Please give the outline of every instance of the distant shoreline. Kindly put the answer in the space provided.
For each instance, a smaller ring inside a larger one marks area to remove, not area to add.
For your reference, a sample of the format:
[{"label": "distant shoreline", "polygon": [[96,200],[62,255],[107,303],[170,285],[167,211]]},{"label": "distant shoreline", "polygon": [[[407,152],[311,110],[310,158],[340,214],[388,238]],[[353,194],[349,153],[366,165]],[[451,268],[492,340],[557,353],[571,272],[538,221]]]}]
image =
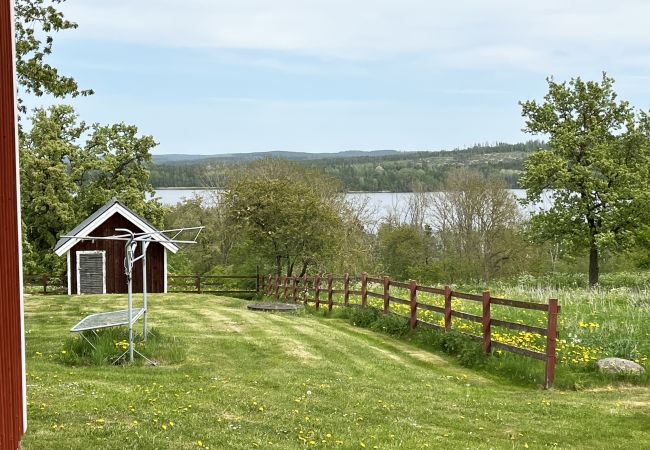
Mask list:
[{"label": "distant shoreline", "polygon": [[[224,188],[200,187],[187,187],[160,187],[154,188],[155,191],[172,190],[219,190]],[[344,193],[351,194],[365,194],[392,193],[397,194],[414,193],[411,191],[347,191]]]}]

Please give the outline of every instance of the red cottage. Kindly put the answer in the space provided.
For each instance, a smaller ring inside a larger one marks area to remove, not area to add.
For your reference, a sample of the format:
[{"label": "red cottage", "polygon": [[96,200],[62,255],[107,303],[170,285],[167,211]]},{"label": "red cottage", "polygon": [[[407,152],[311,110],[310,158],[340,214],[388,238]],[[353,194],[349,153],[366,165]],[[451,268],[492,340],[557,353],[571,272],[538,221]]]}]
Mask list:
[{"label": "red cottage", "polygon": [[[53,251],[59,256],[67,255],[68,294],[105,293],[127,293],[127,280],[124,270],[125,247],[123,241],[101,240],[81,240],[63,236],[57,243]],[[120,234],[115,228],[126,228],[136,233],[140,232],[153,233],[158,231],[153,225],[121,203],[114,197],[65,236],[83,237],[94,236],[99,237]],[[147,291],[155,293],[167,292],[167,250],[176,253],[179,249],[162,234],[154,234],[155,241],[149,245],[147,255]],[[136,264],[134,268],[133,285],[133,292],[142,292],[142,264]]]}]

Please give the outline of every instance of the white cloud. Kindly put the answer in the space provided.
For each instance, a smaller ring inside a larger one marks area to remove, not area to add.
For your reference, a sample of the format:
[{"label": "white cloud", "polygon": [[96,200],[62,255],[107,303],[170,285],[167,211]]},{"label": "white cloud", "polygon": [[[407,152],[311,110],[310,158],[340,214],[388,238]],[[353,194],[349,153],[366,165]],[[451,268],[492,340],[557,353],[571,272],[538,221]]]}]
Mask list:
[{"label": "white cloud", "polygon": [[546,72],[559,64],[570,69],[588,64],[596,68],[602,62],[620,57],[624,64],[646,67],[650,29],[646,23],[650,13],[650,2],[643,0],[578,0],[574,1],[552,0],[541,2],[514,0],[457,0],[453,2],[413,0],[189,0],[181,2],[176,0],[68,0],[64,7],[67,15],[81,24],[74,37],[143,43],[164,46],[229,49],[275,50],[325,58],[370,59],[409,55],[426,55],[431,61],[444,67],[481,69],[503,66]]}]

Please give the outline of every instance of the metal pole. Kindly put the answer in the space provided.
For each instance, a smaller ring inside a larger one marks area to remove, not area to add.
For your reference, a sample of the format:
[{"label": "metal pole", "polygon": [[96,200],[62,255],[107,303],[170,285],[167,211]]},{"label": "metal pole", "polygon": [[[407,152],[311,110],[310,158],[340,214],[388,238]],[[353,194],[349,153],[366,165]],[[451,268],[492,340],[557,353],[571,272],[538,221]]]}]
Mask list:
[{"label": "metal pole", "polygon": [[[128,316],[129,338],[129,358],[130,362],[133,362],[134,356],[133,328],[132,311],[132,272],[133,262],[132,255],[134,255],[137,246],[137,242],[134,242],[134,235],[132,231],[127,229],[116,228],[116,231],[124,231],[130,234],[131,238],[125,245],[125,272],[128,282],[128,305],[127,312]],[[132,249],[132,244],[134,245]]]},{"label": "metal pole", "polygon": [[150,241],[146,241],[142,243],[143,263],[142,261],[143,273],[142,275],[143,279],[143,306],[144,310],[143,317],[143,340],[146,341],[147,337],[147,327],[148,307],[147,284],[147,251]]},{"label": "metal pole", "polygon": [[127,275],[128,279],[128,312],[129,334],[129,359],[132,363],[134,356],[133,349],[134,351],[133,333],[132,310],[132,275],[130,269]]}]

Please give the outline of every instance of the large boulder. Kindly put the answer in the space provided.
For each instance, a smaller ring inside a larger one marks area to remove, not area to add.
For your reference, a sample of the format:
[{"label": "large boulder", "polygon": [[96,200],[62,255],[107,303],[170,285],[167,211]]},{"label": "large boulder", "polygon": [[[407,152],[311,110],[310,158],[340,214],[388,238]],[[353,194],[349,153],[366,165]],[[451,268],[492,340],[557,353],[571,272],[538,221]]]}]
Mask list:
[{"label": "large boulder", "polygon": [[607,357],[597,361],[598,368],[601,373],[618,374],[632,374],[639,375],[645,373],[645,369],[636,362],[621,358],[611,357]]}]

